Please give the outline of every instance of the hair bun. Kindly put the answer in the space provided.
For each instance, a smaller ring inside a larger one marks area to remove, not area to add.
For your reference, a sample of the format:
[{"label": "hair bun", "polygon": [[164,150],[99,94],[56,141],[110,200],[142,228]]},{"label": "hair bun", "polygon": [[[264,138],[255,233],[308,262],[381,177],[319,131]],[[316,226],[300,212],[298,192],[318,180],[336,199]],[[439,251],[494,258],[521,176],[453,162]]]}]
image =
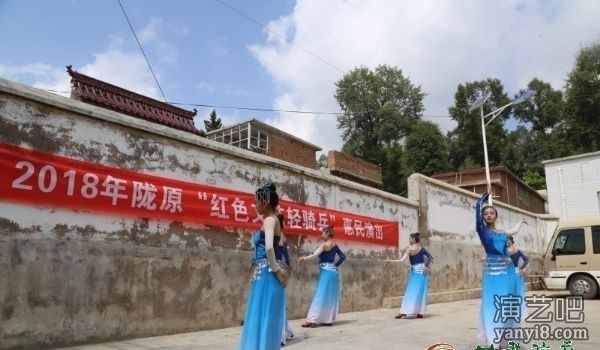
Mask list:
[{"label": "hair bun", "polygon": [[276,192],[276,188],[275,184],[271,182],[267,182],[260,186],[257,191],[267,191],[267,190],[272,192]]}]

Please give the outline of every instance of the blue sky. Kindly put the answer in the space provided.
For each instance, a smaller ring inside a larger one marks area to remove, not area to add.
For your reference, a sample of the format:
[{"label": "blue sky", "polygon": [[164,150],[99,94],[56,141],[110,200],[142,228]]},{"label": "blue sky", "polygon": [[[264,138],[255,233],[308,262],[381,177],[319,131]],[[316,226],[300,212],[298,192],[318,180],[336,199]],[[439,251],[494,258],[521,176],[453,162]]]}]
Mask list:
[{"label": "blue sky", "polygon": [[[262,28],[215,1],[157,1],[123,0],[123,4],[157,75],[168,101],[218,105],[262,106],[270,107],[274,96],[274,86],[269,75],[253,57],[248,48],[249,44],[262,42],[266,36]],[[66,77],[65,66],[71,63],[76,71],[96,60],[95,55],[116,51],[127,56],[112,55],[106,58],[130,58],[139,56],[139,50],[117,1],[82,0],[56,1],[0,1],[0,64],[16,67],[42,63],[57,69]],[[229,5],[265,24],[293,8],[293,1],[230,1]],[[12,74],[11,78],[30,85],[39,82],[53,83],[56,78],[51,74]],[[160,93],[150,86],[142,91],[160,98]],[[115,77],[109,75],[96,77],[114,83]],[[235,115],[234,111],[228,110],[223,113]],[[202,109],[199,114],[207,112]]]},{"label": "blue sky", "polygon": [[[492,77],[501,79],[509,95],[513,95],[535,77],[549,82],[556,88],[561,88],[578,49],[600,39],[600,0],[553,1],[549,0],[518,1],[466,0],[443,1],[391,0],[257,0],[253,1],[231,0],[170,1],[162,0],[121,0],[169,101],[203,104],[322,111],[339,111],[333,95],[335,82],[347,71],[361,65],[373,68],[379,64],[395,65],[426,92],[425,119],[436,121],[445,132],[454,127],[452,121],[443,117],[452,103],[457,84]],[[116,0],[0,0],[0,77],[40,88],[65,91],[69,88],[65,65],[72,64],[75,70],[155,98],[161,97]],[[329,150],[341,148],[342,142],[333,116],[217,109],[226,125],[255,117]],[[268,27],[264,29],[225,6],[221,1]],[[199,120],[207,117],[210,109],[198,108]]]}]

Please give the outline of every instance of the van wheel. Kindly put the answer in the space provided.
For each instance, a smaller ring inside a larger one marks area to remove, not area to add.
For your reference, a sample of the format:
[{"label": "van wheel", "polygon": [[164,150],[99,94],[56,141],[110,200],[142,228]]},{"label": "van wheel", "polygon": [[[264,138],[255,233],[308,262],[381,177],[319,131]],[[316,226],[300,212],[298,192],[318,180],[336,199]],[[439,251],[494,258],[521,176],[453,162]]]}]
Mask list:
[{"label": "van wheel", "polygon": [[598,287],[595,281],[591,278],[585,275],[577,275],[572,277],[569,283],[569,290],[572,295],[580,295],[587,299],[592,299],[596,297],[598,291]]}]

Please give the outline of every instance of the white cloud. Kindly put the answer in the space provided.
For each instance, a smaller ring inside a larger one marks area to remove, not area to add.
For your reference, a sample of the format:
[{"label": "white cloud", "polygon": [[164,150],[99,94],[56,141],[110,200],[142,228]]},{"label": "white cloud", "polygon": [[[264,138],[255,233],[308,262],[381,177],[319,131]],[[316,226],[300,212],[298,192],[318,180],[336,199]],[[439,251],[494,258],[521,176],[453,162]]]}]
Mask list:
[{"label": "white cloud", "polygon": [[[70,94],[70,79],[65,69],[58,69],[47,64],[38,63],[19,66],[10,66],[0,64],[0,76],[10,80],[19,81],[25,83],[30,83],[33,87],[41,89],[50,90],[57,94],[68,97]],[[23,81],[26,76],[31,81]]]},{"label": "white cloud", "polygon": [[206,93],[210,94],[215,92],[216,90],[215,85],[211,83],[203,81],[201,81],[196,85],[196,89],[202,92],[202,93]]},{"label": "white cloud", "polygon": [[[587,0],[569,2],[559,1],[530,1],[514,0],[501,2],[472,0],[442,1],[361,1],[335,1],[299,0],[292,13],[269,23],[268,28],[274,32],[288,35],[298,47],[268,31],[265,43],[249,46],[253,55],[272,76],[280,92],[273,104],[274,108],[331,111],[338,111],[339,107],[334,98],[335,84],[344,74],[301,50],[306,49],[345,71],[363,65],[372,68],[379,64],[397,65],[413,83],[421,86],[428,95],[425,99],[426,116],[448,115],[447,109],[453,104],[453,96],[459,83],[493,77],[501,79],[511,96],[535,77],[548,81],[556,88],[561,88],[578,48],[600,38],[600,22],[596,19],[600,10],[600,2]],[[269,121],[274,125],[323,147],[325,151],[342,145],[334,117],[309,117],[282,113]],[[455,125],[449,118],[430,118],[447,131]]]},{"label": "white cloud", "polygon": [[176,63],[178,58],[178,51],[172,43],[173,42],[185,37],[189,34],[189,30],[185,24],[181,23],[168,22],[160,18],[151,18],[148,24],[140,31],[139,39],[146,51],[154,51],[160,62],[171,64]]},{"label": "white cloud", "polygon": [[[72,67],[78,72],[138,93],[143,95],[162,100],[160,92],[143,56],[131,41],[127,41],[119,36],[111,36],[109,45],[105,51],[93,55],[93,62],[86,64],[81,67]],[[41,89],[50,90],[64,96],[70,96],[70,78],[64,67],[59,68],[43,63],[36,63],[19,66],[0,65],[0,75]],[[140,33],[140,39],[145,47],[147,46],[156,52],[160,62],[165,63],[175,63],[177,59],[177,49],[168,42],[188,35],[188,29],[184,24],[168,23],[159,18],[152,18]],[[165,85],[161,77],[159,66],[153,64],[153,69],[159,80]]]},{"label": "white cloud", "polygon": [[[81,67],[72,68],[81,73],[129,90],[154,98],[160,99],[159,91],[142,55],[137,53],[126,52],[120,48],[110,47],[107,51],[94,55],[94,61]],[[70,77],[65,68],[58,68],[42,63],[36,63],[20,66],[12,66],[0,65],[0,75],[13,80],[41,89],[48,90],[64,96],[70,96]]]}]

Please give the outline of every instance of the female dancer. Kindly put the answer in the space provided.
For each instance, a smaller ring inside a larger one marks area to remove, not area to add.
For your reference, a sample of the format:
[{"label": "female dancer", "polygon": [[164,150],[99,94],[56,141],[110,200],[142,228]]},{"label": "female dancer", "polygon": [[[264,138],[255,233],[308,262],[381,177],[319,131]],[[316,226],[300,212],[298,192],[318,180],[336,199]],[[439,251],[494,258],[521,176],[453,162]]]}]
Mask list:
[{"label": "female dancer", "polygon": [[278,204],[278,197],[274,183],[269,183],[257,189],[255,195],[256,211],[265,218],[261,230],[257,231],[253,237],[255,249],[253,261],[253,281],[249,297],[240,344],[238,350],[265,350],[280,349],[280,335],[283,330],[285,302],[285,287],[288,279],[287,272],[277,264],[274,247],[278,244],[280,238],[281,230],[276,214],[276,208]]},{"label": "female dancer", "polygon": [[516,276],[514,267],[508,254],[507,241],[509,232],[500,232],[494,227],[498,216],[496,209],[491,206],[483,207],[483,203],[488,199],[489,193],[485,192],[478,201],[476,207],[476,229],[483,247],[486,253],[486,260],[483,271],[479,328],[479,336],[485,344],[493,344],[495,348],[501,348],[501,344],[507,339],[496,339],[495,328],[510,328],[519,327],[518,322],[511,318],[504,317],[500,314],[502,298],[514,294],[516,290]]},{"label": "female dancer", "polygon": [[[333,321],[337,320],[339,304],[339,298],[340,292],[338,267],[345,261],[346,257],[336,244],[333,238],[333,226],[321,227],[322,234],[320,238],[323,242],[314,253],[308,256],[299,258],[300,264],[304,261],[319,257],[320,274],[315,293],[306,320],[301,327],[314,327],[317,323],[327,326],[331,326]],[[339,259],[334,263],[336,254]]]},{"label": "female dancer", "polygon": [[[514,238],[511,236],[509,236],[507,242],[509,253],[512,261],[515,267],[515,270],[517,275],[516,280],[517,278],[516,287],[517,289],[514,295],[521,297],[521,320],[528,316],[528,312],[525,300],[526,293],[524,273],[529,263],[528,257],[520,250],[514,244]],[[523,264],[519,267],[519,261],[521,259],[523,260]]]},{"label": "female dancer", "polygon": [[[420,237],[419,233],[411,233],[409,237],[409,247],[400,260],[389,260],[403,262],[408,256],[411,264],[411,271],[408,280],[406,289],[399,312],[395,317],[397,319],[416,314],[416,318],[423,318],[426,306],[428,285],[428,276],[433,258],[431,254],[420,244]],[[427,260],[425,263],[425,256]]]},{"label": "female dancer", "polygon": [[[280,266],[289,271],[290,265],[290,261],[286,237],[283,231],[284,223],[284,218],[283,214],[278,213],[277,216],[280,226],[281,234],[281,238],[275,250],[276,255],[276,259]],[[287,312],[284,306],[284,326],[282,331],[281,344],[285,345],[287,340],[294,336],[293,332],[287,318]]]}]

